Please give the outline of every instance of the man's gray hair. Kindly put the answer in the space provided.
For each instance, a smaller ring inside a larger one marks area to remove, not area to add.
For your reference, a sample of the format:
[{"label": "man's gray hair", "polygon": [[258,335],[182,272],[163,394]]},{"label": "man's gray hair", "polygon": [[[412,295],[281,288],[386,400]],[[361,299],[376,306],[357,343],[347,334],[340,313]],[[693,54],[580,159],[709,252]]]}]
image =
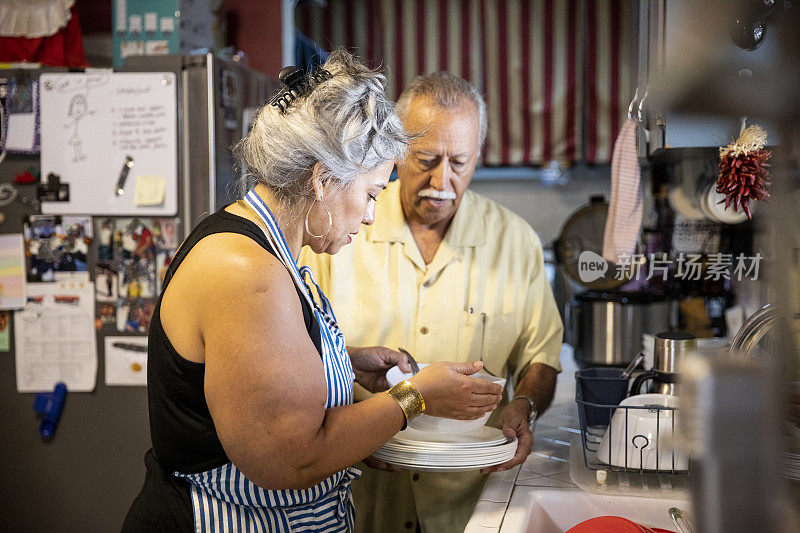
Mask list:
[{"label": "man's gray hair", "polygon": [[287,205],[294,205],[313,193],[312,172],[316,163],[321,163],[325,170],[324,179],[331,178],[342,187],[350,183],[357,174],[377,169],[388,161],[402,162],[407,151],[408,137],[392,103],[385,95],[385,77],[377,71],[372,71],[343,48],[333,51],[323,66],[333,77],[319,84],[308,94],[297,99],[288,106],[284,112],[268,103],[260,109],[249,133],[236,145],[235,150],[245,171],[245,187],[258,182],[268,187]]},{"label": "man's gray hair", "polygon": [[487,114],[485,101],[481,94],[475,87],[465,80],[447,71],[440,71],[425,75],[419,76],[412,81],[401,94],[397,103],[397,111],[401,118],[404,119],[412,100],[418,96],[430,96],[436,105],[444,109],[452,109],[460,105],[461,99],[465,98],[474,104],[478,110],[479,122],[479,150],[483,147],[487,132]]}]

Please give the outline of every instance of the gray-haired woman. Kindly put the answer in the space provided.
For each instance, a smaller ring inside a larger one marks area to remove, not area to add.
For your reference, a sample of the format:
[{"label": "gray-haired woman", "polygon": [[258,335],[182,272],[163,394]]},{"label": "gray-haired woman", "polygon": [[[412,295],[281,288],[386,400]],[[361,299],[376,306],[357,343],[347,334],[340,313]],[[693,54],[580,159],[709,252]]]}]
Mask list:
[{"label": "gray-haired woman", "polygon": [[122,531],[291,531],[350,531],[354,525],[349,483],[360,474],[352,465],[371,454],[420,412],[455,418],[476,418],[495,408],[501,397],[501,387],[467,376],[479,370],[481,363],[437,363],[390,390],[358,404],[352,404],[353,379],[374,392],[387,390],[385,371],[395,365],[410,371],[405,356],[383,347],[347,348],[329,303],[317,287],[308,269],[297,269],[296,258],[305,244],[317,253],[337,253],[363,225],[373,223],[374,202],[387,183],[394,162],[404,156],[407,139],[391,102],[385,97],[383,76],[364,67],[345,51],[335,51],[320,71],[294,78],[291,87],[261,109],[252,129],[237,149],[256,184],[243,199],[204,219],[186,240],[171,263],[150,327],[148,367],[149,405],[153,447],[144,458],[148,468],[144,486],[128,514]]}]

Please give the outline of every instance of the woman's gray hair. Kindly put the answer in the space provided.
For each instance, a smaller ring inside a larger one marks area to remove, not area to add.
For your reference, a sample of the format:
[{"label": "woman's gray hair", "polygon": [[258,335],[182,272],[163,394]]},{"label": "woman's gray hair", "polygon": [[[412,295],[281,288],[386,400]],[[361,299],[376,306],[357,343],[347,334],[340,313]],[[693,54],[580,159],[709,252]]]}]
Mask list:
[{"label": "woman's gray hair", "polygon": [[293,205],[312,194],[312,172],[316,163],[321,163],[325,170],[325,179],[330,178],[343,187],[350,183],[357,174],[374,170],[390,160],[402,162],[406,153],[408,138],[393,104],[385,95],[385,78],[381,73],[369,69],[343,48],[333,51],[323,66],[333,77],[315,86],[311,92],[294,100],[285,112],[267,103],[259,111],[250,132],[236,145],[235,150],[245,171],[245,178],[248,183],[260,183],[266,185],[287,205]]},{"label": "woman's gray hair", "polygon": [[404,119],[412,100],[418,96],[430,96],[436,105],[444,109],[453,109],[460,105],[461,99],[465,98],[477,107],[479,122],[479,151],[483,147],[487,132],[487,115],[486,106],[483,96],[475,87],[465,80],[447,71],[440,71],[416,77],[401,94],[396,105],[399,116]]}]

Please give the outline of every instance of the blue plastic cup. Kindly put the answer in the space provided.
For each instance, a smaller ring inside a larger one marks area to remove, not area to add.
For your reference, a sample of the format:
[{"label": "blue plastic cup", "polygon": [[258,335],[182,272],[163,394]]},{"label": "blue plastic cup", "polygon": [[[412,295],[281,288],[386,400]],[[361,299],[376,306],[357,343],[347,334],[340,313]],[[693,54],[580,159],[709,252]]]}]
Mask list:
[{"label": "blue plastic cup", "polygon": [[587,425],[593,427],[607,427],[610,423],[615,407],[601,407],[586,404],[594,404],[610,406],[617,406],[627,395],[630,377],[622,377],[623,370],[616,368],[589,368],[576,371],[576,379],[579,390],[580,398],[584,403],[579,403],[579,408],[583,414]]}]

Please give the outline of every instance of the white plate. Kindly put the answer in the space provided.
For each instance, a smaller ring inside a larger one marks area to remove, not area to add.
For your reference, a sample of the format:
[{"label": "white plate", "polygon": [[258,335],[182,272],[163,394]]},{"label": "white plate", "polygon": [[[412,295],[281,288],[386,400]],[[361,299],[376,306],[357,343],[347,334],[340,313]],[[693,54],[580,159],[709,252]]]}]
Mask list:
[{"label": "white plate", "polygon": [[450,460],[463,461],[481,459],[486,457],[502,455],[515,452],[517,447],[516,442],[510,446],[495,450],[488,450],[481,453],[462,454],[450,453],[430,453],[426,451],[410,450],[403,450],[383,447],[376,451],[384,454],[388,454],[400,457],[415,457],[422,456],[432,458],[438,458],[441,460]]},{"label": "white plate", "polygon": [[448,449],[442,448],[430,448],[411,446],[396,443],[389,441],[379,449],[383,451],[403,454],[404,453],[420,453],[446,457],[478,457],[490,454],[504,453],[509,450],[515,450],[517,445],[516,439],[509,439],[505,443],[495,446],[479,448],[467,448],[463,449],[455,448]]},{"label": "white plate", "polygon": [[399,452],[388,450],[382,448],[373,453],[384,457],[391,457],[402,460],[420,460],[427,463],[432,462],[454,462],[461,463],[485,461],[500,457],[513,456],[516,452],[516,442],[514,445],[499,451],[467,456],[439,455],[435,454],[406,452]]},{"label": "white plate", "polygon": [[512,456],[507,459],[502,460],[488,461],[481,463],[458,465],[446,465],[424,464],[420,464],[412,462],[396,462],[386,461],[392,464],[405,468],[414,470],[427,471],[452,472],[461,471],[475,470],[504,463],[511,459]]},{"label": "white plate", "polygon": [[486,461],[482,463],[445,464],[431,463],[408,461],[399,461],[387,459],[380,459],[388,464],[401,467],[402,468],[452,468],[471,469],[484,468],[488,466],[500,465],[506,463],[513,458],[509,457],[507,458],[497,459]]},{"label": "white plate", "polygon": [[501,462],[479,466],[445,466],[441,467],[435,466],[411,465],[397,465],[409,470],[432,472],[440,472],[444,473],[449,472],[460,472],[477,470],[497,464],[502,464]]},{"label": "white plate", "polygon": [[394,461],[402,463],[411,464],[436,465],[440,466],[449,465],[461,466],[483,464],[511,459],[516,451],[512,450],[511,452],[500,454],[493,454],[481,457],[458,459],[427,456],[423,454],[417,455],[407,455],[409,456],[383,453],[379,451],[373,454],[375,457],[392,462]]},{"label": "white plate", "polygon": [[396,434],[392,439],[396,442],[412,446],[448,448],[479,448],[504,444],[508,441],[500,429],[488,426],[484,426],[466,433],[437,433],[420,431],[410,428]]},{"label": "white plate", "polygon": [[376,456],[376,458],[389,464],[393,464],[399,466],[424,466],[447,467],[481,467],[503,463],[511,460],[514,455],[500,457],[488,458],[482,461],[458,462],[442,462],[418,460],[405,460],[388,457],[380,457]]},{"label": "white plate", "polygon": [[501,446],[477,450],[454,451],[432,450],[419,450],[407,447],[394,447],[385,445],[374,452],[375,457],[388,458],[408,462],[418,462],[426,464],[469,464],[513,457],[517,449],[517,440],[513,439]]},{"label": "white plate", "polygon": [[454,461],[450,462],[428,461],[421,459],[404,459],[391,457],[377,456],[374,457],[390,464],[395,464],[399,466],[407,466],[411,465],[424,466],[435,466],[439,467],[450,466],[462,467],[469,466],[478,466],[478,467],[506,462],[512,459],[514,455],[507,455],[488,458],[480,461],[464,461],[460,462]]}]

